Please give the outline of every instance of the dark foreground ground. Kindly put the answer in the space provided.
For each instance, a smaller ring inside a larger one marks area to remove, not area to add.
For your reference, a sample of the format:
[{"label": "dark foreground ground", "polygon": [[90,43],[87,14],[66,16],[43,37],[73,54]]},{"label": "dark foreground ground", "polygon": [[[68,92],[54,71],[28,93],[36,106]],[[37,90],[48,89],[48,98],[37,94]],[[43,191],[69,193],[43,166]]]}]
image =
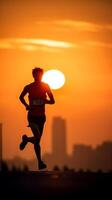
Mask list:
[{"label": "dark foreground ground", "polygon": [[37,172],[29,171],[27,172],[0,172],[0,199],[26,199],[24,200],[31,199],[64,199],[79,199],[81,196],[84,200],[86,198],[91,199],[95,199],[104,197],[104,199],[112,199],[112,173],[103,173],[81,172],[67,171],[63,172],[51,171]]}]

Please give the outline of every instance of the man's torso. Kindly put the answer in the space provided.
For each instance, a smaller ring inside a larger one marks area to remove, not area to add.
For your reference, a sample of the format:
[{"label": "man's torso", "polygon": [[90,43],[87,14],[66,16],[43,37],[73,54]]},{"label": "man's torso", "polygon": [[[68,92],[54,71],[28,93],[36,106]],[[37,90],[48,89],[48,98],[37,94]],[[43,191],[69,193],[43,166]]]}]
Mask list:
[{"label": "man's torso", "polygon": [[46,114],[45,113],[45,104],[42,102],[48,97],[46,96],[47,90],[47,84],[41,83],[43,82],[39,83],[34,83],[36,82],[32,83],[26,86],[27,87],[28,95],[30,110],[29,109],[29,114],[38,116]]}]

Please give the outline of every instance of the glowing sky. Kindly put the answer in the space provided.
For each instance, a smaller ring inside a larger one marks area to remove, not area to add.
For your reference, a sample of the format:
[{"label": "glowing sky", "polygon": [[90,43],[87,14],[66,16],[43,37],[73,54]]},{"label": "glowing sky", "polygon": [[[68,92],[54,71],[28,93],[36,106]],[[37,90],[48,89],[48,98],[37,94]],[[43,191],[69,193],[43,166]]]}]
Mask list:
[{"label": "glowing sky", "polygon": [[46,110],[47,116],[47,122],[45,128],[45,133],[42,140],[43,152],[51,152],[51,125],[53,116],[61,116],[67,120],[67,147],[68,153],[72,153],[72,147],[74,143],[79,143],[90,144],[94,146],[105,140],[112,140],[112,66],[112,0],[82,0],[78,1],[68,0],[53,1],[49,0],[43,0],[39,1],[35,0],[0,0],[0,25],[1,29],[0,34],[0,59],[1,63],[0,72],[1,70],[0,77],[1,82],[0,87],[0,120],[3,124],[3,152],[4,158],[10,158],[16,155],[28,158],[32,158],[34,156],[30,146],[22,153],[19,151],[18,146],[22,133],[26,133],[31,134],[27,127],[26,112],[24,108],[20,103],[18,99],[20,93],[24,86],[32,81],[31,71],[34,66],[41,66],[45,71],[51,69],[57,69],[62,71],[66,77],[66,83],[63,88],[57,91],[53,91],[56,100],[56,104],[52,106],[47,106]]}]

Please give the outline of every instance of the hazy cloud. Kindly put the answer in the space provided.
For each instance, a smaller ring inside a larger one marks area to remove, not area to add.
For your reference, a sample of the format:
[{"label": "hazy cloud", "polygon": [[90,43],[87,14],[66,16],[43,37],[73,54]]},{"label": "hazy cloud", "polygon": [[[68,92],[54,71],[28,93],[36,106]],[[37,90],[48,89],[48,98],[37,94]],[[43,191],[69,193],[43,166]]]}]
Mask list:
[{"label": "hazy cloud", "polygon": [[51,53],[57,53],[61,51],[63,49],[77,48],[90,47],[97,47],[108,48],[112,48],[112,43],[109,43],[98,41],[89,40],[83,41],[79,43],[72,43],[60,41],[53,40],[39,39],[20,38],[19,38],[8,38],[4,39],[0,39],[0,49],[18,49],[28,51],[45,51]]},{"label": "hazy cloud", "polygon": [[62,28],[60,29],[64,28],[65,31],[65,27],[67,29],[72,29],[73,32],[73,30],[78,31],[85,31],[96,32],[104,30],[111,31],[112,31],[112,24],[106,24],[108,25],[94,23],[86,21],[70,20],[60,20],[54,21],[50,20],[52,21],[39,21],[35,23],[39,25],[42,26],[40,25],[45,25],[47,24],[51,26],[54,26],[54,24],[56,29],[56,27],[58,28]]},{"label": "hazy cloud", "polygon": [[[6,49],[18,48],[31,51],[40,50],[40,49],[46,51],[44,50],[48,51],[48,47],[49,48],[64,49],[71,48],[75,47],[75,45],[71,43],[63,41],[50,40],[44,39],[39,39],[23,38],[10,38],[6,39],[1,39],[0,42],[0,48],[3,49],[8,48]],[[51,53],[51,49],[50,50]]]}]

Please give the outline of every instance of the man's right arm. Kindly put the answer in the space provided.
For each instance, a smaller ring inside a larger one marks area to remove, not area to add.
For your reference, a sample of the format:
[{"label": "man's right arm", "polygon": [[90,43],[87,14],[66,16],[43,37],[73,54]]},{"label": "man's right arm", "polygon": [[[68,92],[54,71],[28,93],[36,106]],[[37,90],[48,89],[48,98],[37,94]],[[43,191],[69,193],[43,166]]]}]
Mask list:
[{"label": "man's right arm", "polygon": [[25,86],[19,97],[19,98],[21,102],[26,108],[26,110],[29,110],[29,106],[25,100],[24,98],[25,96],[28,92],[28,86]]}]

